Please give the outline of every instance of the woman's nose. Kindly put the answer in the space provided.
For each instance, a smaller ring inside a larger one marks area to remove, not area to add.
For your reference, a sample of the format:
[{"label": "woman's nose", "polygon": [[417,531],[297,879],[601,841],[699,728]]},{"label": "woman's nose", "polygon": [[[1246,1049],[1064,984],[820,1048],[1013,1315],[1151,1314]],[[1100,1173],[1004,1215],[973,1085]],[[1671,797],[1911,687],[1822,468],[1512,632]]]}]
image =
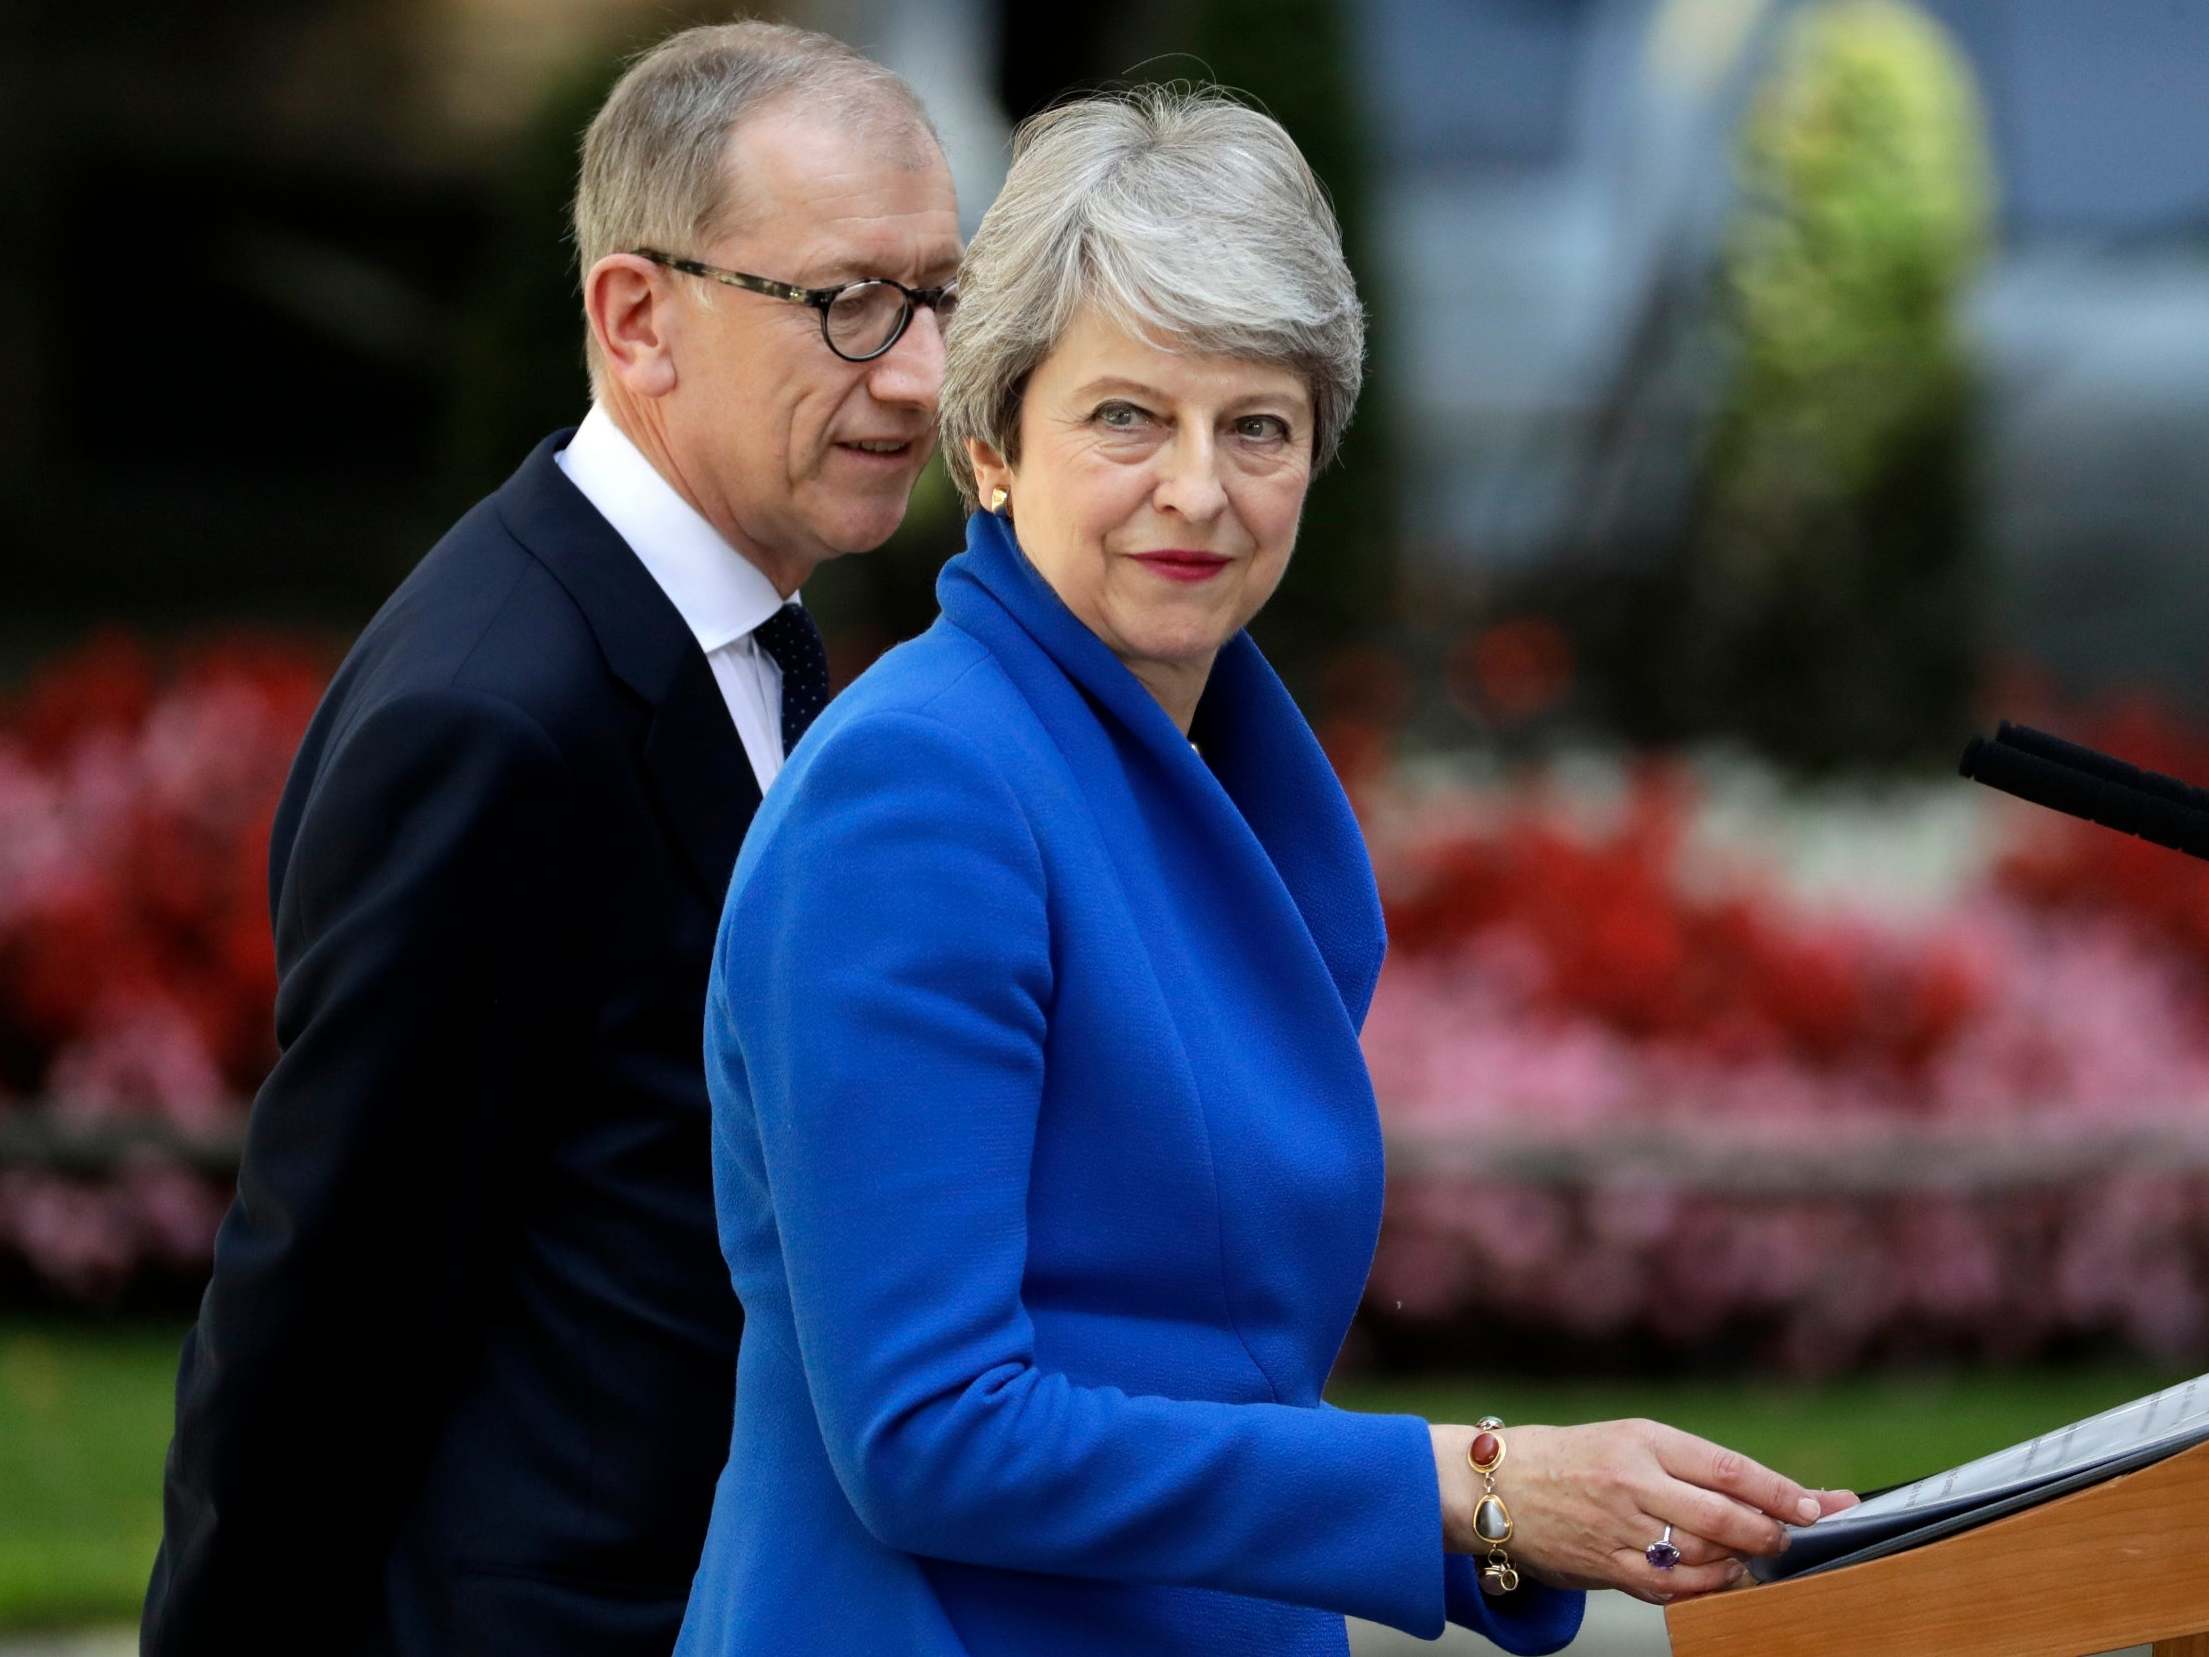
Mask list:
[{"label": "woman's nose", "polygon": [[1192,521],[1205,521],[1217,516],[1226,504],[1226,494],[1219,475],[1217,450],[1208,433],[1183,430],[1163,453],[1161,474],[1152,499],[1160,510],[1171,510]]}]

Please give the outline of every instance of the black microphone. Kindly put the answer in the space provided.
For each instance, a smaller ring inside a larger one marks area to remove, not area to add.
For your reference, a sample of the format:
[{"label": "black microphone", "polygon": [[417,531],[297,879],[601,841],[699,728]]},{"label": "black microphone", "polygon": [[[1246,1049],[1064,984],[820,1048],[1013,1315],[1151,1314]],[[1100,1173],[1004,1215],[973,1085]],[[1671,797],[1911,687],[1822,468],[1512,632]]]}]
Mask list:
[{"label": "black microphone", "polygon": [[2209,791],[2168,776],[2139,768],[2103,753],[2038,730],[2001,721],[1995,741],[2048,760],[2157,795],[2196,810],[2209,811]]},{"label": "black microphone", "polygon": [[2138,770],[2112,757],[2006,723],[2001,728],[2005,738],[2023,734],[2029,744],[1973,737],[1958,764],[1962,775],[2034,803],[2197,857],[2209,860],[2209,806],[2191,803],[2209,795],[2169,778]]}]

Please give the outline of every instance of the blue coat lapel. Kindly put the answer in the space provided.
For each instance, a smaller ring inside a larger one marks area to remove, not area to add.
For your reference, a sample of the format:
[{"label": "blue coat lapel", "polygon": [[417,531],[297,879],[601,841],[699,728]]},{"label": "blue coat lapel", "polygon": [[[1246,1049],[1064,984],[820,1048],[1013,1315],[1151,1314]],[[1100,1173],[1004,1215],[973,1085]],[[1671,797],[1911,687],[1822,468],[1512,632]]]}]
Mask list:
[{"label": "blue coat lapel", "polygon": [[937,590],[946,618],[985,643],[1022,690],[1041,706],[1049,702],[1049,679],[1069,680],[1116,745],[1196,820],[1210,845],[1237,848],[1240,855],[1222,859],[1223,877],[1243,881],[1252,925],[1289,927],[1315,950],[1354,1031],[1363,1024],[1385,950],[1385,929],[1363,837],[1337,778],[1295,703],[1245,631],[1221,650],[1192,727],[1201,758],[1150,693],[1058,597],[1020,551],[1001,519],[978,512],[969,519],[967,550],[945,566]]}]

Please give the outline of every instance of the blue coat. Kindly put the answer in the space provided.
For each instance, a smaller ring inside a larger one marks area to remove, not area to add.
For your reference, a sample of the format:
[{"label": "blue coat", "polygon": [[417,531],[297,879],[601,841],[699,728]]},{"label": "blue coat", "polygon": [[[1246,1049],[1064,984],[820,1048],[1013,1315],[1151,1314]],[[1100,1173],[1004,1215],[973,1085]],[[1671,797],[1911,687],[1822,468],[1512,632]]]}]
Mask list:
[{"label": "blue coat", "polygon": [[1220,653],[1190,741],[1034,572],[997,519],[979,514],[938,586],[943,615],[925,635],[889,654],[824,713],[759,812],[730,889],[708,996],[706,1050],[720,1237],[745,1312],[733,1436],[678,1650],[681,1654],[1034,1657],[1343,1653],[1345,1612],[1432,1637],[1453,1617],[1522,1653],[1554,1650],[1577,1630],[1582,1596],[1526,1586],[1502,1608],[1479,1595],[1472,1560],[1445,1556],[1428,1430],[1418,1418],[1354,1414],[1322,1405],[1321,1388],[1361,1296],[1382,1214],[1382,1141],[1358,1038],[1386,941],[1360,829],[1309,729],[1247,634]]}]

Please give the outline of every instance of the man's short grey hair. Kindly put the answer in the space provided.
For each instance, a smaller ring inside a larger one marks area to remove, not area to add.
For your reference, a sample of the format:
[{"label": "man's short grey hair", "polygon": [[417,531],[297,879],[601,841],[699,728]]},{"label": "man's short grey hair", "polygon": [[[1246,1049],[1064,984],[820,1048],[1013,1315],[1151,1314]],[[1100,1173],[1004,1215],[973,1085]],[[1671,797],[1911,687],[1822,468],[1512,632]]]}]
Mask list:
[{"label": "man's short grey hair", "polygon": [[[892,146],[926,135],[919,166],[941,154],[941,140],[918,96],[904,79],[831,36],[789,25],[749,21],[689,28],[673,34],[632,60],[583,135],[579,181],[573,205],[573,233],[582,277],[605,255],[648,246],[694,259],[739,221],[743,181],[733,168],[731,140],[738,123],[774,99],[802,95],[808,109]],[[594,388],[600,371],[596,342],[586,335]]]},{"label": "man's short grey hair", "polygon": [[1030,118],[1017,133],[1006,184],[982,220],[961,266],[959,307],[948,330],[941,402],[942,451],[967,507],[980,505],[966,440],[978,439],[1017,464],[1019,418],[1027,382],[1080,310],[1091,306],[1117,326],[1176,350],[1276,363],[1302,375],[1312,400],[1314,471],[1333,459],[1358,396],[1363,374],[1365,319],[1327,195],[1281,124],[1213,87],[1163,86],[1074,100]]}]

